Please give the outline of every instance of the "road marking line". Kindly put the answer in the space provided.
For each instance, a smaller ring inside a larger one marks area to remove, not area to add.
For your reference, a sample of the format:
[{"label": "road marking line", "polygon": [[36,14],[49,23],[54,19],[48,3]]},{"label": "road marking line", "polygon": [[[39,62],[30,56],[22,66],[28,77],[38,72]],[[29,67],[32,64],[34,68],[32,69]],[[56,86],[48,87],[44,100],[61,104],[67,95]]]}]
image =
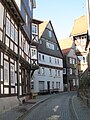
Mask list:
[{"label": "road marking line", "polygon": [[52,116],[47,119],[49,120],[58,120],[60,117],[60,115],[52,115]]},{"label": "road marking line", "polygon": [[58,105],[54,107],[53,110],[55,113],[59,107]]}]

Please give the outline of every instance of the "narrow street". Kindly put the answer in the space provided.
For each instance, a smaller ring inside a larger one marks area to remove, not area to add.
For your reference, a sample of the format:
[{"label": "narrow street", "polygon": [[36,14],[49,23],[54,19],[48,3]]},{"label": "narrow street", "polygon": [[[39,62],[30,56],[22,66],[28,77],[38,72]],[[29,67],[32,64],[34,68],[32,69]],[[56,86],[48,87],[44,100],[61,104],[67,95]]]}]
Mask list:
[{"label": "narrow street", "polygon": [[72,107],[72,103],[71,101],[72,97],[76,94],[73,92],[69,92],[71,93],[62,93],[58,94],[53,97],[42,103],[34,109],[27,114],[23,119],[26,120],[76,120]]}]

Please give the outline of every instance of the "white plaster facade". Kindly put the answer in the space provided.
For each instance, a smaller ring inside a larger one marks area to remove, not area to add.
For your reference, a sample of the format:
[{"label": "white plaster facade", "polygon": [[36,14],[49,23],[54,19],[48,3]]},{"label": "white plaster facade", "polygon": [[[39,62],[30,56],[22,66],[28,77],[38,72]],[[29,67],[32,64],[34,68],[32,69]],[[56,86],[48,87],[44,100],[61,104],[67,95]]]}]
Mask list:
[{"label": "white plaster facade", "polygon": [[[41,30],[40,35],[42,32],[41,38],[39,39],[41,39],[40,43],[41,45],[38,52],[38,59],[39,69],[35,71],[33,76],[32,79],[32,85],[31,87],[32,91],[37,92],[37,93],[45,91],[49,91],[49,93],[55,90],[62,91],[63,91],[63,58],[61,52],[59,48],[58,43],[56,39],[54,32],[53,34],[53,29],[51,24],[49,23],[51,22],[48,22],[45,27],[45,23],[44,26],[45,28],[42,29],[44,29],[43,32]],[[43,48],[43,53],[42,51]],[[44,38],[45,37],[47,38]],[[47,52],[48,51],[50,52]],[[57,54],[59,55],[56,55]]]},{"label": "white plaster facade", "polygon": [[[53,66],[55,66],[59,67],[57,66],[62,67],[63,66],[63,62],[62,59],[58,58],[43,54],[39,53],[37,53],[45,56],[45,60],[41,60],[41,62],[39,59],[39,64],[50,65],[51,66],[51,67],[48,68],[49,67],[40,67],[40,69],[35,71],[35,73],[33,77],[34,83],[34,88],[35,92],[39,92],[41,88],[40,87],[40,83],[42,80],[42,86],[43,86],[42,90],[47,90],[48,88],[47,82],[50,82],[50,87],[51,91],[54,87],[54,89],[60,89],[58,90],[63,91],[63,70],[57,69],[55,69],[51,68]],[[55,63],[55,59],[58,59],[60,61],[58,65],[58,63]],[[51,57],[52,62],[50,64],[49,61],[49,57]],[[50,74],[50,69],[51,69],[51,73]],[[44,72],[43,70],[44,68]],[[56,72],[57,70],[57,74]]]}]

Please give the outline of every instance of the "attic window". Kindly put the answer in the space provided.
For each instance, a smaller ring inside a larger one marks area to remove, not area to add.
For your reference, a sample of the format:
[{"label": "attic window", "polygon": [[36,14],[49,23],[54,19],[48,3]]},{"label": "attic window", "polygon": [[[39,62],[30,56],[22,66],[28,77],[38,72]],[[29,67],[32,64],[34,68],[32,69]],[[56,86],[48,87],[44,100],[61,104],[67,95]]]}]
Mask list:
[{"label": "attic window", "polygon": [[82,36],[82,39],[86,39],[86,36]]},{"label": "attic window", "polygon": [[59,50],[58,46],[57,45],[57,50]]},{"label": "attic window", "polygon": [[46,43],[46,47],[52,50],[54,50],[54,44],[47,41]]},{"label": "attic window", "polygon": [[48,32],[49,34],[50,39],[52,37],[52,33],[50,30]]}]

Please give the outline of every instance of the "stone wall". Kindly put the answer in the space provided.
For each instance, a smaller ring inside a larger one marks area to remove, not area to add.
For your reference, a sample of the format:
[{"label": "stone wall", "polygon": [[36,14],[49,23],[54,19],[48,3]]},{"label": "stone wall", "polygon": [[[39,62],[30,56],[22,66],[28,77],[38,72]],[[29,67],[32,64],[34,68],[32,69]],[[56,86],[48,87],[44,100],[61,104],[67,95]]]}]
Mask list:
[{"label": "stone wall", "polygon": [[81,90],[83,91],[79,90],[79,96],[88,107],[90,107],[90,89],[86,89],[88,90]]}]

